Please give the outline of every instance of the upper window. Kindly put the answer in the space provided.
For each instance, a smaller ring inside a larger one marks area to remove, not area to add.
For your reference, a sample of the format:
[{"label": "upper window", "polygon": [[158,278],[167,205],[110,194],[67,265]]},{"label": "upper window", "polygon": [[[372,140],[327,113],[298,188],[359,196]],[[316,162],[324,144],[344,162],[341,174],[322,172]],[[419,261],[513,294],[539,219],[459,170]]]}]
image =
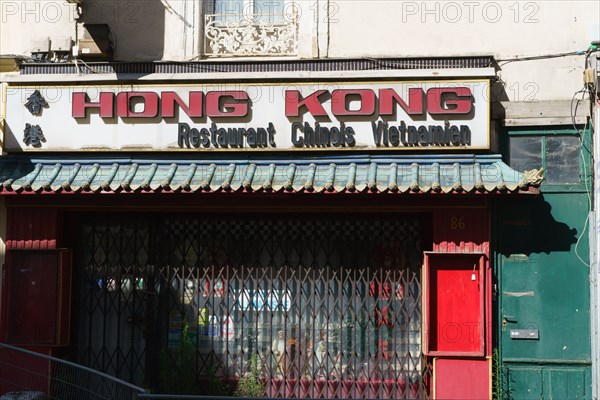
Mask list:
[{"label": "upper window", "polygon": [[248,19],[269,22],[274,22],[281,23],[285,21],[284,15],[286,14],[286,2],[283,0],[214,0],[214,9],[215,19],[220,22],[238,22],[243,19]]},{"label": "upper window", "polygon": [[581,138],[579,134],[562,134],[540,135],[538,131],[534,136],[522,133],[509,133],[508,144],[510,166],[516,170],[523,171],[543,167],[545,171],[545,183],[550,184],[578,184],[582,183],[581,170]]},{"label": "upper window", "polygon": [[297,34],[298,7],[290,0],[216,0],[210,3],[205,15],[205,54],[210,57],[263,56],[292,56],[297,54]]}]

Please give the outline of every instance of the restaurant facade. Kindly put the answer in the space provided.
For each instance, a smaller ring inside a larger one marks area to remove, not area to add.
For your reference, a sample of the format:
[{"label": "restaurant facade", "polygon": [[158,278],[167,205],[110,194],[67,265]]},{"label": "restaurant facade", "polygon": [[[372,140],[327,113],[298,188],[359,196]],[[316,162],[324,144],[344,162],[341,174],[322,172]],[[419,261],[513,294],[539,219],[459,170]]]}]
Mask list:
[{"label": "restaurant facade", "polygon": [[[71,357],[83,364],[134,383],[168,393],[189,389],[189,393],[222,394],[235,387],[240,378],[257,371],[267,397],[377,398],[483,398],[492,391],[493,278],[490,246],[495,205],[509,199],[527,203],[540,194],[541,171],[517,172],[490,151],[492,136],[488,76],[447,80],[235,82],[134,85],[8,85],[2,193],[7,205],[7,262],[3,306],[3,333],[9,343],[46,348],[49,353]],[[522,329],[516,335],[538,335],[534,330]]]},{"label": "restaurant facade", "polygon": [[[582,71],[589,69],[591,25],[597,24],[598,4],[585,1],[532,3],[472,2],[279,2],[280,9],[263,0],[143,1],[74,0],[39,2],[0,2],[3,15],[0,39],[1,125],[0,150],[0,341],[69,360],[158,393],[230,396],[250,385],[256,397],[285,398],[497,399],[594,398],[598,390],[597,369],[591,355],[598,337],[590,321],[590,242],[593,203],[591,107],[589,90],[580,90]],[[3,377],[0,368],[0,393],[19,389],[19,376]],[[559,26],[570,26],[553,40],[539,36]],[[39,376],[52,378],[53,371],[43,367]],[[48,379],[37,389],[49,392]]]}]

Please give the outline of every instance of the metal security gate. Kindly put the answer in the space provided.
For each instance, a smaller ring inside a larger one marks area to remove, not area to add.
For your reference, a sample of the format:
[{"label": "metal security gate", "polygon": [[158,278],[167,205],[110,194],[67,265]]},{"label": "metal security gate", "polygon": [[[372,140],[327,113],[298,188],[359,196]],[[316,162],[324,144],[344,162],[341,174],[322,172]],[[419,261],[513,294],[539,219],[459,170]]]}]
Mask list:
[{"label": "metal security gate", "polygon": [[77,343],[80,362],[140,385],[153,386],[162,392],[224,394],[254,370],[266,397],[393,398],[427,398],[431,372],[421,352],[421,229],[418,217],[397,215],[387,221],[357,216],[326,218],[265,217],[261,218],[211,218],[159,215],[151,219],[114,216],[83,221],[79,251],[80,282]]}]

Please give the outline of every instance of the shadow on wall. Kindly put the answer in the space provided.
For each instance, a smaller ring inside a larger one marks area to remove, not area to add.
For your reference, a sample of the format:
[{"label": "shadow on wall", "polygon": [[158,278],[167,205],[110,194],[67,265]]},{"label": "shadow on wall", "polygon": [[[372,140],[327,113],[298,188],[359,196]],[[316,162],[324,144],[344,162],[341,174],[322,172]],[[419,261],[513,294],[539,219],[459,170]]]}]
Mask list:
[{"label": "shadow on wall", "polygon": [[82,3],[82,21],[86,24],[107,24],[114,35],[111,39],[114,47],[114,60],[121,61],[154,61],[163,59],[165,38],[165,7],[162,0],[87,0]]},{"label": "shadow on wall", "polygon": [[534,199],[510,200],[501,202],[501,215],[500,226],[502,237],[501,246],[498,250],[507,257],[513,254],[525,254],[529,256],[532,253],[569,252],[572,246],[576,244],[579,232],[575,229],[564,223],[556,221],[552,213],[552,207],[541,194]]}]

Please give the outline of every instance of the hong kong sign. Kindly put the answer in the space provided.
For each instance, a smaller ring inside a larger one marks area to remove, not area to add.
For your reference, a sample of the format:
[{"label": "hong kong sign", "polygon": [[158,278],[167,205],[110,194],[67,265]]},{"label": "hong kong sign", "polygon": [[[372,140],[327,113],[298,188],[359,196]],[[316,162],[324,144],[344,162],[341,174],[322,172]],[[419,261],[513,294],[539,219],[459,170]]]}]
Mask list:
[{"label": "hong kong sign", "polygon": [[[9,87],[7,91],[7,118],[6,151],[30,150],[63,151],[87,150],[157,150],[211,151],[215,150],[240,151],[313,150],[444,150],[489,148],[489,82],[485,80],[467,81],[305,83],[268,85],[256,84],[129,86]],[[32,141],[24,139],[22,132],[33,124],[45,133],[43,146],[31,146]],[[42,97],[46,103],[43,111],[33,116],[30,111],[32,98]]]}]

